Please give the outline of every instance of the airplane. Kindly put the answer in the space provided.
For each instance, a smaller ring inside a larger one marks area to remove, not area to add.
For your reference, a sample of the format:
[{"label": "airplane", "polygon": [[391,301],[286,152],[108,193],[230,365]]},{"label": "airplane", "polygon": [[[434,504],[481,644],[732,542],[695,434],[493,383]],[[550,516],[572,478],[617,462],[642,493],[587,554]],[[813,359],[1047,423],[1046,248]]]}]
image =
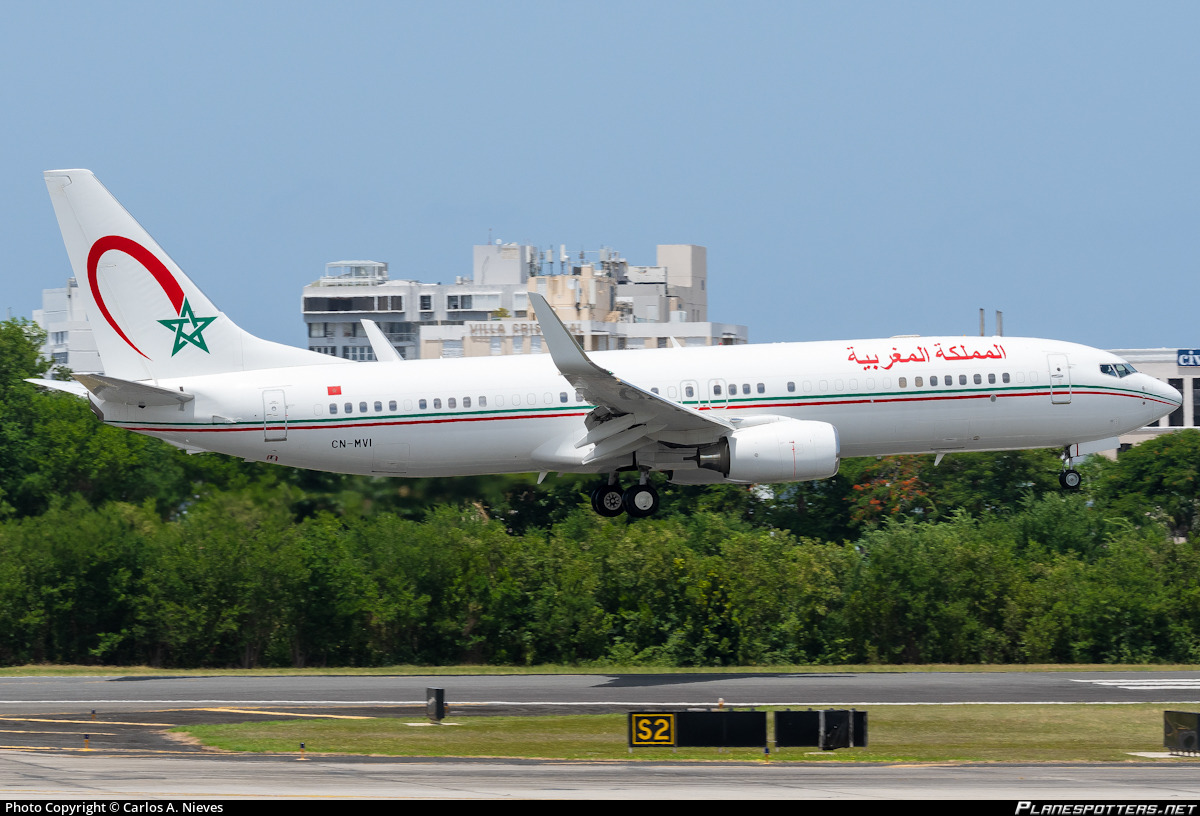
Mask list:
[{"label": "airplane", "polygon": [[[836,475],[842,457],[934,453],[936,462],[955,452],[1058,448],[1063,462],[1060,481],[1067,490],[1080,486],[1074,459],[1117,447],[1117,437],[1159,419],[1182,405],[1181,393],[1105,351],[1067,342],[1017,337],[899,337],[863,340],[585,352],[540,294],[528,294],[549,354],[403,361],[371,321],[363,321],[379,361],[354,362],[261,339],[241,329],[210,301],[89,170],[47,170],[45,180],[104,367],[104,374],[76,375],[73,381],[32,380],[86,398],[97,417],[106,424],[158,438],[189,452],[211,451],[291,467],[374,476],[427,477],[539,472],[597,474],[591,507],[603,516],[649,517],[661,504],[648,475],[659,470],[674,484],[761,484],[818,480]],[[622,489],[621,475],[629,473],[637,481]]]}]

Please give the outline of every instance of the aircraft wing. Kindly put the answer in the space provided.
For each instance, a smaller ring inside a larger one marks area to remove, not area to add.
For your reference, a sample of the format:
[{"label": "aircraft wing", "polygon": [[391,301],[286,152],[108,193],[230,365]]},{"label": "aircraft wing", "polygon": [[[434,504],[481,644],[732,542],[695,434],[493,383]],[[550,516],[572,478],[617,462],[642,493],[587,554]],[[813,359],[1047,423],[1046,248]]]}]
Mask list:
[{"label": "aircraft wing", "polygon": [[662,435],[680,432],[697,431],[714,439],[733,430],[732,423],[681,404],[622,379],[592,362],[541,294],[530,293],[529,298],[532,303],[550,354],[560,373],[589,403],[607,409],[608,419],[591,427],[583,438],[575,443],[576,449],[590,444],[596,447],[582,458],[584,464],[627,453]]}]

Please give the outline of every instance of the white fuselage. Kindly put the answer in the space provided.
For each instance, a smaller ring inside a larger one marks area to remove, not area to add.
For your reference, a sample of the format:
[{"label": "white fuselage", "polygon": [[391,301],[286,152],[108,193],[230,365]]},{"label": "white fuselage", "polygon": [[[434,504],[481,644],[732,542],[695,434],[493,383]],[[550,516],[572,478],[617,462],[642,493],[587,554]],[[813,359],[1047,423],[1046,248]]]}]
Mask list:
[{"label": "white fuselage", "polygon": [[[836,427],[843,457],[932,452],[975,451],[1056,447],[1112,438],[1156,420],[1179,406],[1179,393],[1144,373],[1111,374],[1115,355],[1076,344],[1025,338],[907,338],[605,352],[590,357],[621,379],[689,407],[732,419],[768,415],[825,422]],[[156,381],[159,386],[194,393],[195,399],[180,406],[143,408],[105,402],[100,407],[106,422],[187,447],[315,470],[418,477],[545,471],[590,472],[613,469],[611,464],[582,464],[588,447],[573,448],[585,433],[585,417],[592,408],[559,373],[549,354],[267,369]]]}]

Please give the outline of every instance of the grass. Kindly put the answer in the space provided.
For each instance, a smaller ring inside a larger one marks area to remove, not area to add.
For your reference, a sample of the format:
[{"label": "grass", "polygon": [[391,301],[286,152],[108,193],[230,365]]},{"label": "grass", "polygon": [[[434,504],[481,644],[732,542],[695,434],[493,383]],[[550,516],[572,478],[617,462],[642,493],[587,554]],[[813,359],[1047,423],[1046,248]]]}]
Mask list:
[{"label": "grass", "polygon": [[[1162,751],[1162,704],[1131,705],[883,706],[869,709],[869,747],[826,752],[794,747],[771,752],[770,761],[943,762],[1103,762],[1136,760],[1128,753]],[[173,731],[187,734],[209,746],[228,751],[297,752],[302,741],[308,753],[329,753],[435,757],[492,757],[582,760],[765,760],[762,749],[698,749],[640,748],[628,753],[625,714],[531,717],[471,717],[449,720],[442,726],[417,725],[418,719],[298,720],[180,727]]]},{"label": "grass", "polygon": [[480,666],[476,665],[442,666],[423,666],[405,665],[358,668],[253,668],[168,669],[143,666],[124,666],[35,664],[15,667],[0,667],[0,677],[121,675],[126,676],[341,676],[350,675],[409,676],[595,674],[671,674],[870,673],[909,672],[1072,672],[1095,671],[1199,671],[1200,666],[1180,664],[996,664],[971,665],[945,664],[896,665],[872,664],[842,665],[791,665],[716,667],[686,667],[603,665]]}]

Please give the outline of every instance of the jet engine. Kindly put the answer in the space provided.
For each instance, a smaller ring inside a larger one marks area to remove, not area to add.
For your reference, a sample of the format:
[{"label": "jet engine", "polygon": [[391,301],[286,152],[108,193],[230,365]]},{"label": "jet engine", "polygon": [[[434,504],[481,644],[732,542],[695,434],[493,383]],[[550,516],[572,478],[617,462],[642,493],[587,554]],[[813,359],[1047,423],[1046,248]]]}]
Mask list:
[{"label": "jet engine", "polygon": [[817,480],[833,476],[838,472],[840,450],[836,427],[826,422],[781,418],[775,421],[739,428],[717,442],[697,449],[698,468],[717,472],[727,481],[741,483],[772,483]]}]

